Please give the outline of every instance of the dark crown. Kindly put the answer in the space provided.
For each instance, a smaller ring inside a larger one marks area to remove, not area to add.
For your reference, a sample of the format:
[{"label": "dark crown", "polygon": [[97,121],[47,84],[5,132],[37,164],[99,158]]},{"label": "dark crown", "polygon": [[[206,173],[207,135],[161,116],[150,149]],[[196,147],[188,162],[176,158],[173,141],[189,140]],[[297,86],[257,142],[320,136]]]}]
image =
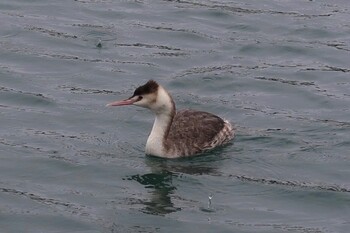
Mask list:
[{"label": "dark crown", "polygon": [[153,93],[157,91],[158,87],[159,86],[157,82],[153,80],[149,80],[147,83],[139,87],[134,91],[134,95],[132,96],[136,96],[143,95]]}]

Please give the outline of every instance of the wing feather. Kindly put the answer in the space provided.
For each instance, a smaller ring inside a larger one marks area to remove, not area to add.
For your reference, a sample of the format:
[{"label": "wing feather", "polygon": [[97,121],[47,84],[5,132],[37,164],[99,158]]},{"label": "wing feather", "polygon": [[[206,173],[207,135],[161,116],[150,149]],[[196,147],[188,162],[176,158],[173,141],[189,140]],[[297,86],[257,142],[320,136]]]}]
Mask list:
[{"label": "wing feather", "polygon": [[[206,148],[208,145],[214,138],[223,128],[225,123],[224,120],[217,116],[210,113],[199,111],[188,110],[184,110],[176,113],[175,115],[167,137],[167,142],[173,144],[167,146],[184,150],[196,150],[194,151],[188,151],[190,154],[199,152]],[[183,148],[186,146],[188,148]]]}]

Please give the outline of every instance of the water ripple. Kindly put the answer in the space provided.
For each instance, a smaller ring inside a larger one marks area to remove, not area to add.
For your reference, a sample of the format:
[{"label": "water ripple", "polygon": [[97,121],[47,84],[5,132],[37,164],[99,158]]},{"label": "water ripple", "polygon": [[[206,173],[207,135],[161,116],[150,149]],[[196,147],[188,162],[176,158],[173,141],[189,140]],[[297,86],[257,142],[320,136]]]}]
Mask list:
[{"label": "water ripple", "polygon": [[294,181],[286,181],[274,179],[265,178],[261,178],[251,177],[243,175],[233,175],[231,174],[228,176],[245,182],[251,182],[264,184],[269,185],[286,186],[292,188],[304,188],[308,189],[325,191],[340,192],[350,193],[350,188],[346,187],[343,187],[336,184],[320,184],[308,182]]},{"label": "water ripple", "polygon": [[99,222],[103,221],[100,218],[92,213],[91,209],[86,206],[80,205],[76,203],[73,203],[52,198],[49,198],[36,194],[11,188],[0,187],[0,192],[11,195],[14,195],[29,199],[36,202],[52,207],[52,208],[66,212],[74,216],[81,216],[85,218],[85,219],[89,219],[93,221]]},{"label": "water ripple", "polygon": [[64,32],[59,32],[53,29],[47,29],[40,27],[32,26],[28,26],[26,29],[30,31],[40,32],[41,33],[55,37],[69,39],[77,39],[78,37],[79,36],[69,34]]}]

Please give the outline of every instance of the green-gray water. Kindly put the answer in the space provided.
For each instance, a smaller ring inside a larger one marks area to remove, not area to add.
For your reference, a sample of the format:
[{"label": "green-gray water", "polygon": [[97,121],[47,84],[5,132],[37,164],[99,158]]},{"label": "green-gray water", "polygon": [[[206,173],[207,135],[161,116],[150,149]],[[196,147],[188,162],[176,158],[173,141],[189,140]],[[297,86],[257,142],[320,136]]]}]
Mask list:
[{"label": "green-gray water", "polygon": [[[61,232],[245,232],[258,233],[285,232],[310,233],[349,232],[350,226],[350,55],[350,4],[347,0],[324,1],[313,0],[229,1],[146,1],[80,0],[49,1],[39,0],[1,0],[0,5],[0,232],[56,233]],[[171,92],[179,108],[191,108],[212,112],[234,122],[238,133],[232,144],[199,157],[181,160],[164,160],[144,156],[144,146],[153,122],[153,115],[147,110],[134,107],[106,108],[108,102],[129,97],[137,86],[149,79],[156,79]]]}]

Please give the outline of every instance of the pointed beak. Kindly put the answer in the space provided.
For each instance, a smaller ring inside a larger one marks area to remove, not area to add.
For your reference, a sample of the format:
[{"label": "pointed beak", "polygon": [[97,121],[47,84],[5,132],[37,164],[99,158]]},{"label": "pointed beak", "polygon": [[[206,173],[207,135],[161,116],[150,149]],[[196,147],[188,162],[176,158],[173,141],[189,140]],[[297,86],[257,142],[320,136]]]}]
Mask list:
[{"label": "pointed beak", "polygon": [[130,98],[128,99],[127,99],[119,101],[112,102],[106,105],[107,107],[114,106],[118,106],[131,105],[138,100],[135,98]]}]

